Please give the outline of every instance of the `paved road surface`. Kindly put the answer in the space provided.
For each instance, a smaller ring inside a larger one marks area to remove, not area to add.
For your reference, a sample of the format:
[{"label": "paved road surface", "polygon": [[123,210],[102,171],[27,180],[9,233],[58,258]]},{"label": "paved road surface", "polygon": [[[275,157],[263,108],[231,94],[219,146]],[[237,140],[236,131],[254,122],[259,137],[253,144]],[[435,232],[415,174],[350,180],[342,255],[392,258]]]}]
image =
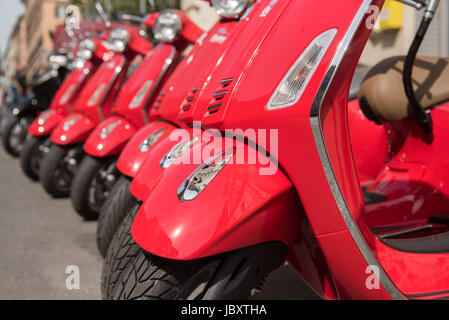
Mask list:
[{"label": "paved road surface", "polygon": [[[100,299],[100,276],[102,265],[102,259],[96,250],[95,237],[96,223],[84,221],[75,214],[68,200],[53,200],[44,192],[38,183],[32,183],[22,174],[18,161],[8,156],[0,146],[0,299]],[[289,267],[283,267],[270,276],[259,298],[264,299],[317,299],[316,295],[308,289]],[[80,290],[70,290],[66,289],[66,268],[72,264],[80,268]]]}]

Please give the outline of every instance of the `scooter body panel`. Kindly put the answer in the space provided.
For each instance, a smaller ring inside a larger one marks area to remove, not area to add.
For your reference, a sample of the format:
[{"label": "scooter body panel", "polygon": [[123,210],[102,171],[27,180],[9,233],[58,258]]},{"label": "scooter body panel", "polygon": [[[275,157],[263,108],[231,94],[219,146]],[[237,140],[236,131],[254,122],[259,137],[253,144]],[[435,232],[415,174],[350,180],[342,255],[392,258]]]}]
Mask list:
[{"label": "scooter body panel", "polygon": [[69,74],[57,92],[50,105],[50,109],[43,112],[35,120],[30,127],[28,131],[32,136],[48,136],[61,120],[70,113],[70,105],[74,102],[81,91],[88,78],[94,71],[94,65],[90,62],[86,62],[83,68],[76,69]]},{"label": "scooter body panel", "polygon": [[[347,120],[347,104],[349,88],[357,62],[372,30],[369,23],[373,13],[370,6],[382,8],[383,0],[350,1],[340,2],[330,1],[320,2],[321,10],[317,10],[317,1],[282,1],[285,10],[274,10],[279,2],[273,1],[262,17],[267,17],[272,13],[277,15],[269,19],[274,23],[260,26],[269,30],[259,30],[251,40],[246,59],[236,52],[222,57],[220,69],[210,77],[211,94],[220,86],[222,80],[231,78],[235,80],[218,110],[206,110],[201,123],[206,127],[278,130],[279,140],[268,145],[267,149],[284,169],[271,176],[261,176],[255,167],[246,167],[242,173],[237,165],[226,165],[196,199],[184,203],[177,198],[176,190],[198,166],[182,164],[174,165],[166,171],[144,203],[133,224],[132,233],[136,242],[149,252],[176,259],[194,259],[209,255],[225,252],[260,242],[275,240],[291,245],[293,241],[289,236],[294,228],[300,206],[289,207],[294,201],[283,201],[284,210],[270,208],[280,205],[275,196],[288,192],[291,183],[299,196],[312,229],[321,246],[340,297],[399,298],[403,297],[385,273],[367,246],[357,225],[363,208],[363,198],[352,153]],[[266,108],[272,95],[299,57],[317,36],[335,28],[335,35],[298,102],[287,107],[270,110]],[[238,181],[251,174],[245,185],[257,180],[255,194],[263,185],[270,189],[269,193],[252,202],[256,207],[248,203],[248,212],[244,204],[237,202],[240,206],[231,206],[233,197],[241,196]],[[370,264],[380,268],[380,286],[372,291],[365,285]],[[286,233],[277,237],[276,231],[263,234],[264,225],[252,224],[257,218],[258,209],[264,207],[259,217],[264,217],[275,229],[282,228]],[[203,220],[208,222],[205,229],[201,228]],[[276,68],[269,68],[273,61],[277,63]],[[248,48],[247,44],[240,46],[244,50]],[[342,245],[345,250],[335,250]],[[232,186],[225,191],[225,186]],[[248,141],[255,144],[259,141]]]},{"label": "scooter body panel", "polygon": [[83,148],[86,153],[94,157],[107,157],[119,154],[127,142],[135,133],[137,131],[135,126],[129,121],[121,117],[115,116],[111,116],[95,128],[89,136],[86,141]]},{"label": "scooter body panel", "polygon": [[28,129],[28,133],[34,136],[38,137],[42,137],[50,135],[51,133],[64,118],[65,114],[57,112],[55,109],[49,109],[39,114],[39,115],[33,122]]},{"label": "scooter body panel", "polygon": [[169,123],[161,121],[155,121],[137,131],[127,143],[122,151],[117,163],[117,169],[123,174],[129,177],[134,177],[145,161],[146,160],[151,149],[161,141],[168,137],[173,130],[177,129],[177,127]]},{"label": "scooter body panel", "polygon": [[102,64],[84,87],[76,104],[73,108],[73,112],[82,114],[90,118],[94,123],[100,123],[104,118],[109,116],[111,112],[111,108],[120,88],[121,83],[126,75],[129,63],[124,55],[116,54],[112,59]]},{"label": "scooter body panel", "polygon": [[188,260],[201,258],[260,243],[274,241],[282,242],[290,246],[295,238],[302,216],[297,210],[299,201],[290,182],[282,172],[269,176],[261,176],[260,171],[264,169],[271,160],[265,158],[252,165],[240,164],[225,165],[211,182],[193,201],[180,201],[178,189],[185,183],[186,179],[198,166],[193,160],[204,155],[211,155],[224,149],[225,144],[228,150],[235,148],[235,156],[231,156],[232,161],[237,162],[240,155],[258,153],[241,142],[234,142],[230,139],[215,138],[210,142],[197,145],[177,159],[169,169],[164,171],[138,213],[131,230],[134,239],[142,248],[158,256],[178,260]]},{"label": "scooter body panel", "polygon": [[169,74],[169,70],[176,61],[176,57],[178,53],[175,47],[170,44],[160,44],[149,53],[136,69],[120,91],[115,105],[111,112],[115,115],[122,116],[139,128],[148,123],[149,119],[147,114],[156,97],[165,77]]},{"label": "scooter body panel", "polygon": [[88,117],[79,113],[75,113],[68,116],[61,121],[51,134],[50,139],[53,143],[63,146],[72,145],[85,141],[85,140],[94,129],[97,124]]},{"label": "scooter body panel", "polygon": [[153,104],[161,85],[170,72],[177,57],[178,53],[175,47],[169,44],[161,44],[151,51],[127,81],[119,93],[115,106],[112,111],[113,116],[105,120],[101,123],[87,140],[83,150],[88,154],[95,157],[104,157],[119,154],[123,149],[125,145],[128,141],[136,132],[140,128],[149,121],[148,115],[149,107]]},{"label": "scooter body panel", "polygon": [[[150,117],[164,120],[152,123],[141,129],[126,146],[120,156],[117,165],[120,172],[130,177],[134,177],[148,156],[148,152],[142,153],[139,149],[142,143],[155,131],[163,127],[167,127],[167,134],[178,128],[186,128],[185,123],[191,120],[191,116],[187,114],[195,109],[198,102],[194,99],[200,95],[205,82],[212,72],[220,55],[221,55],[224,44],[238,23],[234,21],[228,21],[226,22],[219,22],[203,37],[197,41],[191,52],[181,61],[162,88],[150,111]],[[186,117],[179,118],[177,114],[183,114],[185,113]],[[172,125],[164,121],[172,121]],[[146,195],[146,190],[141,193]]]}]

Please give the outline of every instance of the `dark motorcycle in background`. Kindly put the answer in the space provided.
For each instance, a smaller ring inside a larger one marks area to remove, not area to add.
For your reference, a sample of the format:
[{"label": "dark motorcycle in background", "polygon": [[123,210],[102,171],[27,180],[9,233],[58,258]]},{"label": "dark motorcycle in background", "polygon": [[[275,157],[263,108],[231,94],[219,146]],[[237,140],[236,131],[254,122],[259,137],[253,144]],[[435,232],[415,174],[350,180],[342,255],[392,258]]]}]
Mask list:
[{"label": "dark motorcycle in background", "polygon": [[13,116],[5,124],[2,132],[2,142],[5,150],[11,155],[15,157],[19,156],[23,146],[27,133],[28,127],[32,122],[40,113],[48,108],[57,90],[69,72],[72,59],[70,54],[58,52],[55,52],[48,57],[49,66],[48,69],[40,74],[35,76],[28,90],[28,94],[24,96],[18,96],[16,92],[12,93],[14,96],[9,107]]}]

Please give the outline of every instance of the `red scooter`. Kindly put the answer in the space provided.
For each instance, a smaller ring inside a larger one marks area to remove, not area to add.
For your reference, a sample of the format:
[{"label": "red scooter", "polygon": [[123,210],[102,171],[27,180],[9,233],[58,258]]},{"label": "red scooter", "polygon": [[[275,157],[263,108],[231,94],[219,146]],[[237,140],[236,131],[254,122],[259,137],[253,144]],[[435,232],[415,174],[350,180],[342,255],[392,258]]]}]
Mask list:
[{"label": "red scooter", "polygon": [[164,83],[178,63],[182,52],[205,32],[198,27],[181,11],[167,9],[146,19],[146,25],[154,25],[153,29],[154,37],[161,41],[145,58],[120,91],[111,116],[96,127],[84,144],[84,149],[86,153],[73,180],[71,191],[71,200],[76,211],[83,217],[89,220],[96,219],[103,204],[118,177],[115,169],[117,158],[128,140],[135,134],[138,129],[149,123],[151,116],[149,112]]},{"label": "red scooter", "polygon": [[114,56],[108,61],[103,63],[85,85],[72,109],[73,113],[65,118],[52,132],[50,137],[52,145],[42,161],[40,172],[40,179],[45,190],[54,197],[64,197],[69,195],[70,188],[73,177],[78,167],[79,162],[83,154],[82,145],[85,140],[98,124],[111,114],[111,108],[118,95],[119,91],[126,79],[130,63],[138,56],[145,56],[152,48],[152,43],[142,35],[140,29],[130,25],[125,25],[111,30],[107,42],[103,43],[106,47],[115,52]]},{"label": "red scooter", "polygon": [[[445,94],[447,59],[414,59],[440,1],[403,1],[426,11],[408,57],[394,59],[374,68],[360,88],[360,104],[366,115],[391,127],[390,134],[399,136],[393,159],[386,158],[386,164],[369,188],[362,190],[351,147],[348,119],[348,91],[357,62],[374,25],[375,17],[384,3],[380,0],[304,1],[272,1],[263,14],[265,22],[249,40],[241,33],[239,40],[248,45],[237,46],[226,54],[209,81],[203,97],[226,76],[238,79],[217,113],[205,112],[200,119],[203,128],[217,128],[202,134],[202,143],[184,153],[166,170],[155,170],[160,163],[150,157],[134,179],[131,190],[144,204],[133,209],[116,235],[107,256],[103,281],[110,280],[107,298],[182,299],[246,299],[274,268],[287,261],[318,294],[329,299],[448,299],[449,278],[446,271],[449,258],[447,215],[443,216],[447,200],[445,166],[447,157],[443,152],[442,142],[445,136]],[[427,228],[413,229],[408,225],[415,220],[427,220]],[[191,159],[200,154],[204,162],[198,166]],[[413,66],[427,71],[424,75],[412,73]],[[403,79],[396,77],[398,65],[403,67]],[[116,253],[126,247],[126,259]],[[109,268],[121,261],[120,271]],[[415,92],[414,83],[418,83],[423,93]],[[248,54],[247,60],[242,59],[242,47]],[[372,193],[365,202],[363,191]],[[371,98],[380,92],[380,102]],[[152,279],[142,276],[151,270]],[[257,129],[258,135],[250,135],[253,128]],[[275,60],[276,68],[267,68]],[[255,155],[250,162],[245,155]],[[360,140],[365,135],[358,131]]]},{"label": "red scooter", "polygon": [[28,130],[28,136],[20,156],[22,169],[27,176],[33,180],[38,180],[39,174],[40,164],[44,156],[49,150],[51,143],[49,136],[58,124],[67,116],[71,113],[71,106],[75,104],[78,97],[84,86],[100,65],[102,63],[112,58],[111,51],[106,48],[100,39],[96,38],[85,39],[80,42],[77,51],[76,58],[74,62],[75,69],[66,78],[56,93],[48,110],[41,113],[30,126]]},{"label": "red scooter", "polygon": [[[240,21],[234,18],[224,17],[219,21],[203,36],[198,40],[190,52],[179,65],[162,89],[160,94],[154,102],[149,117],[155,120],[137,132],[127,144],[118,159],[117,166],[122,176],[105,202],[101,210],[97,230],[97,243],[101,254],[105,255],[114,234],[121,222],[128,208],[135,204],[136,200],[129,192],[130,181],[151,153],[158,148],[159,143],[181,128],[191,131],[190,120],[198,104],[198,99],[208,78],[215,68],[219,66],[220,57],[229,49],[230,45],[237,35],[234,31],[238,23],[243,28],[249,18],[246,14]],[[229,82],[224,81],[222,86],[227,86]],[[245,11],[249,5],[245,5]]]}]

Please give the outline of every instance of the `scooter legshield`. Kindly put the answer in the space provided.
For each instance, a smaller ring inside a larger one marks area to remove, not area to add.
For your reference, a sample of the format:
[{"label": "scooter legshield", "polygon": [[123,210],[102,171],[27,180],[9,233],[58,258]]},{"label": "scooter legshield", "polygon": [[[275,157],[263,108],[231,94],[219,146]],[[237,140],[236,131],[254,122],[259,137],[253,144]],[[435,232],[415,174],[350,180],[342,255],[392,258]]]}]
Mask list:
[{"label": "scooter legshield", "polygon": [[122,151],[118,160],[117,165],[118,170],[123,174],[129,177],[134,177],[148,156],[149,152],[161,141],[170,135],[177,127],[168,123],[160,121],[156,121],[142,128],[131,138]]},{"label": "scooter legshield", "polygon": [[[270,175],[262,175],[273,162],[247,145],[234,141],[234,155],[229,157],[229,149],[225,143],[227,139],[219,138],[209,143],[203,142],[181,156],[160,176],[149,196],[144,202],[134,221],[131,232],[136,243],[145,250],[155,255],[169,259],[180,260],[192,260],[214,255],[266,242],[279,242],[291,246],[303,216],[297,195],[288,179],[281,170],[273,170]],[[205,172],[198,171],[198,164],[192,163],[199,154],[207,158],[207,154],[220,155],[225,151],[228,153],[223,158],[226,164],[217,168],[206,160]],[[187,181],[196,181],[205,188],[192,200],[191,194],[182,193]],[[259,158],[253,165],[249,160],[240,165],[241,154],[248,154],[255,151]],[[216,174],[212,179],[205,177],[212,172]],[[186,195],[189,200],[183,200]],[[192,174],[195,170],[198,175]]]},{"label": "scooter legshield", "polygon": [[50,109],[43,112],[36,118],[28,129],[28,133],[33,136],[40,137],[47,136],[51,134],[51,133],[64,118],[64,116],[52,109]]},{"label": "scooter legshield", "polygon": [[136,129],[132,123],[121,117],[114,116],[107,119],[97,126],[87,139],[84,145],[84,151],[88,154],[94,157],[107,157],[119,154],[122,150],[128,141],[135,133]]},{"label": "scooter legshield", "polygon": [[87,116],[76,113],[66,117],[53,131],[50,137],[51,141],[54,143],[62,146],[76,144],[85,140],[89,135],[95,127],[95,123],[91,121]]}]

